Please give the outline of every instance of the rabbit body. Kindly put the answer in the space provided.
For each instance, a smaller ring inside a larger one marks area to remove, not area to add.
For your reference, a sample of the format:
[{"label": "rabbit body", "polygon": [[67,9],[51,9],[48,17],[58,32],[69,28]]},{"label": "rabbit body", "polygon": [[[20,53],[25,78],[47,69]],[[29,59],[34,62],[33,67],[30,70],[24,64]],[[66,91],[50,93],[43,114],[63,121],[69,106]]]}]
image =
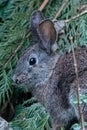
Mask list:
[{"label": "rabbit body", "polygon": [[[23,87],[27,87],[37,99],[38,101],[42,103],[50,114],[52,119],[52,126],[53,130],[59,130],[61,126],[64,126],[66,130],[68,129],[69,130],[72,124],[76,123],[79,119],[77,107],[76,108],[72,102],[73,100],[76,96],[76,77],[74,64],[73,60],[73,56],[72,52],[64,55],[60,55],[56,50],[57,49],[53,49],[54,44],[56,47],[56,32],[53,24],[50,20],[46,20],[42,21],[43,15],[38,11],[33,14],[31,19],[32,27],[32,31],[35,35],[36,32],[34,44],[25,51],[25,52],[21,57],[18,63],[14,74],[13,79],[19,86]],[[75,50],[76,60],[77,58],[78,70],[79,78],[80,82],[80,86],[82,90],[82,93],[86,94],[86,90],[87,80],[86,81],[87,73],[87,49],[86,47],[84,48],[79,48]],[[38,14],[38,21],[36,18]],[[85,110],[85,115],[86,113],[86,108]],[[36,24],[35,22],[36,19]]]}]

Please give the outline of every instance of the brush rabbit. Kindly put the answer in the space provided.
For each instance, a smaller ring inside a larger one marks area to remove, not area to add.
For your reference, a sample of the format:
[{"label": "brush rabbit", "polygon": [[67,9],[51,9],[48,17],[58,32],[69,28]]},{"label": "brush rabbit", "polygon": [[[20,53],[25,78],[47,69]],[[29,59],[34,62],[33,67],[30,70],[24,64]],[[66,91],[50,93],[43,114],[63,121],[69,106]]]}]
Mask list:
[{"label": "brush rabbit", "polygon": [[[32,35],[34,36],[34,40],[33,41],[34,45],[30,46],[21,57],[18,62],[16,69],[14,73],[13,79],[16,84],[21,87],[27,87],[37,99],[38,101],[42,103],[50,114],[52,118],[52,130],[60,130],[60,126],[64,126],[66,130],[69,130],[72,125],[73,124],[77,122],[78,122],[79,118],[77,108],[73,105],[72,101],[76,96],[76,78],[74,66],[73,57],[72,52],[68,54],[62,55],[57,52],[58,49],[56,41],[63,30],[64,24],[61,23],[63,22],[58,22],[60,23],[57,27],[59,28],[56,28],[55,24],[50,20],[49,19],[45,19],[43,15],[40,11],[36,11],[32,14],[31,19],[31,25]],[[80,48],[75,51],[75,52],[78,64],[78,70],[80,82],[80,85],[82,89],[82,93],[86,93],[87,78],[87,48]]]}]

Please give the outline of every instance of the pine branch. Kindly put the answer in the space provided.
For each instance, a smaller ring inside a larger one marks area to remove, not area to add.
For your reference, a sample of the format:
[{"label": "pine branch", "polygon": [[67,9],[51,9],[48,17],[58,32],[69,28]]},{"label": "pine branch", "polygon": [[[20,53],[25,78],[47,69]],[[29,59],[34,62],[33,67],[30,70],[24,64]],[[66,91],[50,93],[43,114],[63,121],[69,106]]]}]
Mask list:
[{"label": "pine branch", "polygon": [[15,115],[16,115],[14,119],[13,121],[12,119],[11,126],[11,127],[15,129],[16,130],[18,127],[18,129],[29,130],[44,130],[45,127],[46,130],[50,130],[51,129],[50,122],[49,124],[50,117],[48,111],[47,113],[45,109],[41,104],[37,103],[35,103],[29,107],[25,107],[24,105],[20,105],[16,107],[16,110]]}]

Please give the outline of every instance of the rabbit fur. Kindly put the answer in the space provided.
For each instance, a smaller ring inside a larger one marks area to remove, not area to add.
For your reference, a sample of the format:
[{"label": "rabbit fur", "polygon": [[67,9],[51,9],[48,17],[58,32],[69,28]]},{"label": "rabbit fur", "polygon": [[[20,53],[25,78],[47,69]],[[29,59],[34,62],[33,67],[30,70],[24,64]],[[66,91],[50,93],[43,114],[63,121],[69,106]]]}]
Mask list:
[{"label": "rabbit fur", "polygon": [[[13,80],[19,85],[17,86],[28,88],[41,104],[43,104],[47,110],[50,114],[52,119],[52,129],[55,130],[60,130],[61,125],[62,126],[67,130],[69,130],[71,126],[79,121],[79,116],[77,107],[73,104],[73,99],[77,98],[76,97],[76,77],[74,64],[73,60],[73,56],[72,52],[62,55],[58,53],[57,49],[58,49],[56,41],[58,40],[59,36],[63,31],[64,27],[64,25],[63,21],[59,21],[59,23],[57,27],[59,29],[55,29],[56,27],[52,21],[48,19],[45,19],[41,11],[36,11],[32,14],[31,19],[31,27],[33,38],[33,42],[34,44],[28,48],[20,58],[17,65],[16,69],[14,73]],[[87,92],[87,49],[86,47],[82,47],[75,50],[76,59],[77,59],[79,77],[81,90],[82,94],[86,94]],[[86,110],[86,106],[85,104],[84,111],[84,115],[86,115],[87,114]]]}]

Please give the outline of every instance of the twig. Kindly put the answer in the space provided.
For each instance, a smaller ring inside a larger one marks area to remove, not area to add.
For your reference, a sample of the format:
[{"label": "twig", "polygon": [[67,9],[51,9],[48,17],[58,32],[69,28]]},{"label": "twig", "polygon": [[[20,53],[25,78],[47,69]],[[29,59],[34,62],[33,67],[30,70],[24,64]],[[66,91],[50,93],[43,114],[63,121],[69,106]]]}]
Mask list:
[{"label": "twig", "polygon": [[78,105],[78,109],[80,117],[81,129],[81,130],[85,130],[84,121],[82,109],[80,102],[80,86],[79,79],[78,70],[77,63],[74,50],[73,43],[72,41],[73,37],[70,37],[71,44],[72,46],[72,50],[73,54],[74,64],[76,76],[77,86],[76,84],[77,88],[77,95]]},{"label": "twig", "polygon": [[48,0],[44,0],[42,4],[41,5],[38,10],[42,11],[48,3],[50,1]]},{"label": "twig", "polygon": [[62,11],[68,2],[70,0],[64,0],[63,3],[60,8],[56,14],[54,18],[55,19],[61,15]]},{"label": "twig", "polygon": [[[87,13],[87,6],[85,4],[85,10],[84,10],[80,13],[75,16],[74,16],[69,19],[63,21],[66,23],[71,22],[71,21],[76,19]],[[54,19],[57,19],[61,14],[63,10],[67,4],[69,0],[65,0],[64,2],[63,0],[63,3],[58,11],[55,16]]]},{"label": "twig", "polygon": [[[21,47],[23,44],[23,42],[20,42],[20,43],[14,51],[10,56],[6,63],[5,62],[4,68],[6,68],[9,63],[18,51]],[[28,38],[30,36],[30,32],[27,36],[26,34],[26,38]]]},{"label": "twig", "polygon": [[4,68],[6,68],[9,62],[10,62],[17,52],[21,47],[23,44],[23,42],[21,42],[14,51],[11,55],[7,61],[4,66]]},{"label": "twig", "polygon": [[80,13],[75,16],[74,16],[69,19],[65,20],[64,19],[65,23],[71,22],[71,21],[76,19],[87,13],[87,9],[85,10],[84,11]]},{"label": "twig", "polygon": [[87,4],[80,4],[78,8],[77,8],[79,13],[80,13],[87,9]]}]

